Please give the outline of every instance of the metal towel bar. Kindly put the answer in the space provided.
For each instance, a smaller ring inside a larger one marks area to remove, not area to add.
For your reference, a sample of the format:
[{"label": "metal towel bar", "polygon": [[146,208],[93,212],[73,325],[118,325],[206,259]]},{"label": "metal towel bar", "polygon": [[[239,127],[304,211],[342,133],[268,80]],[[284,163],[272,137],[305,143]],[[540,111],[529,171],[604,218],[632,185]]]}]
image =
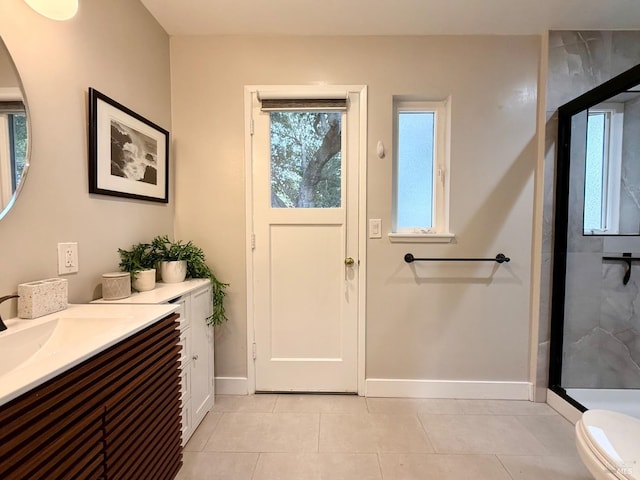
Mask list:
[{"label": "metal towel bar", "polygon": [[640,261],[640,257],[633,257],[631,253],[622,253],[622,256],[603,256],[602,259],[609,261],[623,261],[626,265],[626,269],[625,273],[623,277],[623,285],[627,285],[630,279],[632,262],[636,262]]},{"label": "metal towel bar", "polygon": [[483,262],[485,261],[496,262],[500,264],[510,261],[510,258],[501,253],[498,253],[495,258],[416,258],[412,253],[406,253],[403,260],[407,263],[412,263],[415,261],[430,261],[445,262],[454,261],[477,262]]}]

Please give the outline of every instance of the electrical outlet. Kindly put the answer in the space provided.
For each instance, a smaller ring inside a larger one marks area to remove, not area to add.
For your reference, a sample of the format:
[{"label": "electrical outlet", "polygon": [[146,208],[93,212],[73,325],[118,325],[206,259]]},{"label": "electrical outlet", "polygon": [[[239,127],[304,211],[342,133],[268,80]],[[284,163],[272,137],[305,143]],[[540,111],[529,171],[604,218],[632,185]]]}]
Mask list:
[{"label": "electrical outlet", "polygon": [[66,248],[65,251],[65,267],[70,268],[68,267],[73,267],[75,266],[73,253],[74,253],[73,249],[71,248]]},{"label": "electrical outlet", "polygon": [[78,272],[78,246],[77,242],[69,242],[67,243],[58,243],[58,273],[60,275]]}]

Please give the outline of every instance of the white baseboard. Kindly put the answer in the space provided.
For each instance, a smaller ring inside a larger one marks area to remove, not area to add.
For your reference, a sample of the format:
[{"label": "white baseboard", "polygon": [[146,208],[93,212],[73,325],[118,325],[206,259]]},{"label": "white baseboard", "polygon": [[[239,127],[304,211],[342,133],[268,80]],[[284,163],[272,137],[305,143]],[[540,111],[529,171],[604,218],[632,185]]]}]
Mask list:
[{"label": "white baseboard", "polygon": [[528,382],[504,382],[482,381],[457,381],[435,380],[393,379],[366,379],[366,397],[392,397],[425,398],[474,399],[530,400],[532,384]]},{"label": "white baseboard", "polygon": [[[402,379],[367,379],[365,396],[372,397],[438,398],[483,399],[530,400],[532,385],[527,382],[501,382],[479,381],[445,381]],[[248,379],[244,377],[215,377],[215,393],[221,395],[248,395]]]},{"label": "white baseboard", "polygon": [[574,424],[581,418],[582,412],[569,403],[561,397],[551,390],[547,390],[547,404],[555,410],[566,419]]},{"label": "white baseboard", "polygon": [[221,395],[248,395],[248,381],[247,377],[215,377],[215,393]]}]

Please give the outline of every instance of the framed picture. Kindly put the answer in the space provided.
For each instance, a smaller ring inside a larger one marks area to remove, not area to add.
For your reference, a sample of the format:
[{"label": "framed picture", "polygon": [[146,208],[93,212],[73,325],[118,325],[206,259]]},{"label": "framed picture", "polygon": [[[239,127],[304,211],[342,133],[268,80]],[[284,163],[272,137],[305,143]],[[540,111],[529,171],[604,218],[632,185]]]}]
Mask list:
[{"label": "framed picture", "polygon": [[93,193],[137,199],[168,203],[169,132],[94,89],[89,88],[89,192]]}]

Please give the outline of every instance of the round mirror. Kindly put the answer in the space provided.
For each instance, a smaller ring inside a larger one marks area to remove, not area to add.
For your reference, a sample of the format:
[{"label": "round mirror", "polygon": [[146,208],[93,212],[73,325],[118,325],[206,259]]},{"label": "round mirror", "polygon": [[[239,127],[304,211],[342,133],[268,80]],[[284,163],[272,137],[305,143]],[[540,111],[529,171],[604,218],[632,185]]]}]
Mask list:
[{"label": "round mirror", "polygon": [[14,63],[4,43],[0,37],[0,219],[4,217],[13,205],[24,183],[29,165],[29,126],[26,103],[21,81]]}]

